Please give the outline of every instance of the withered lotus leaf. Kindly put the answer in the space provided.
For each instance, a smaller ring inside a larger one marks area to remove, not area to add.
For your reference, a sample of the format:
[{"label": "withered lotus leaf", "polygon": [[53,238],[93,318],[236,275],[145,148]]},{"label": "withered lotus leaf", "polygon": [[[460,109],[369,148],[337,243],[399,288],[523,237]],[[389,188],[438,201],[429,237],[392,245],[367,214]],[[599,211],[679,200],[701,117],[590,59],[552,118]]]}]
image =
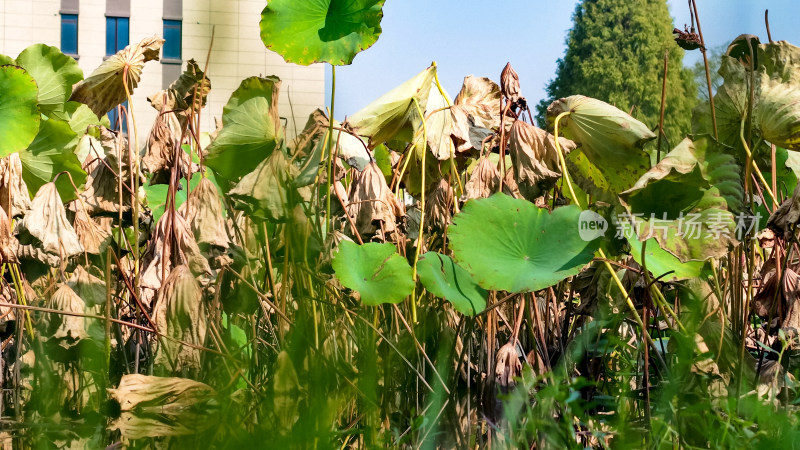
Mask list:
[{"label": "withered lotus leaf", "polygon": [[[544,194],[561,176],[561,170],[553,135],[539,128],[517,119],[512,126],[509,136],[509,154],[512,160],[515,178],[521,194],[525,198],[530,201]],[[562,151],[567,154],[576,147],[575,143],[565,138],[559,138],[559,143]]]},{"label": "withered lotus leaf", "polygon": [[480,149],[480,143],[482,139],[475,136],[486,137],[493,130],[499,129],[500,123],[500,108],[501,90],[499,86],[488,78],[482,77],[467,76],[464,79],[462,88],[455,100],[451,110],[454,122],[453,131],[453,137],[457,145],[457,152],[467,151],[473,148]]},{"label": "withered lotus leaf", "polygon": [[10,218],[21,216],[31,207],[31,201],[28,189],[22,177],[22,164],[18,153],[14,153],[0,159],[0,207],[4,209]]},{"label": "withered lotus leaf", "polygon": [[[48,314],[43,317],[42,324],[44,337],[49,340],[55,339],[61,347],[68,348],[74,345],[79,341],[89,337],[86,328],[85,317],[62,314]],[[69,313],[73,313],[86,314],[86,305],[83,299],[66,284],[62,284],[46,304],[48,308]]]},{"label": "withered lotus leaf", "polygon": [[155,365],[163,367],[170,371],[180,371],[186,369],[200,369],[200,350],[175,341],[179,340],[197,346],[203,346],[206,334],[207,324],[206,308],[200,287],[188,266],[180,265],[172,270],[159,293],[153,313],[156,328],[159,333],[173,339],[161,339],[155,359]]},{"label": "withered lotus leaf", "polygon": [[78,200],[74,206],[76,212],[73,221],[73,226],[83,247],[87,253],[98,255],[103,254],[111,240],[111,230],[102,226],[93,218],[89,216],[85,208]]},{"label": "withered lotus leaf", "polygon": [[186,202],[180,207],[179,211],[189,224],[197,242],[201,246],[214,246],[222,248],[228,248],[230,241],[226,229],[222,208],[216,188],[209,178],[203,177],[196,187],[192,190]]},{"label": "withered lotus leaf", "polygon": [[75,87],[69,100],[87,104],[97,116],[101,117],[126,99],[125,82],[127,82],[128,93],[132,94],[133,90],[137,87],[145,63],[151,60],[159,60],[159,51],[165,40],[154,36],[144,39],[137,44],[129,45],[106,60],[88,77]]},{"label": "withered lotus leaf", "polygon": [[181,214],[167,212],[159,219],[142,261],[142,273],[141,277],[142,295],[142,300],[145,305],[149,306],[157,291],[161,289],[163,280],[173,269],[177,265],[187,265],[196,276],[212,273],[208,262],[198,246],[188,223]]},{"label": "withered lotus leaf", "polygon": [[490,161],[488,157],[481,157],[476,164],[470,177],[465,186],[465,195],[467,199],[487,198],[498,191],[500,180],[500,175],[495,165]]},{"label": "withered lotus leaf", "polygon": [[429,226],[436,229],[443,229],[451,222],[452,214],[451,210],[454,202],[453,190],[450,184],[446,178],[441,178],[436,185],[426,194],[425,215],[428,221]]},{"label": "withered lotus leaf", "polygon": [[148,410],[159,413],[173,410],[177,411],[185,409],[211,399],[215,394],[214,389],[204,383],[184,378],[160,377],[137,374],[122,375],[119,386],[115,389],[108,389],[111,398],[118,402],[122,411],[130,411],[136,409],[144,411]]},{"label": "withered lotus leaf", "polygon": [[17,254],[19,244],[13,233],[10,220],[5,211],[1,206],[0,209],[0,263],[18,263]]},{"label": "withered lotus leaf", "polygon": [[404,215],[403,205],[395,198],[388,186],[385,178],[375,162],[371,162],[361,173],[355,172],[348,196],[351,202],[347,205],[347,213],[354,218],[358,231],[363,235],[370,235],[381,229],[388,233],[393,232],[396,228],[396,218]]},{"label": "withered lotus leaf", "polygon": [[58,256],[63,259],[82,253],[84,249],[77,234],[66,218],[66,211],[54,182],[50,182],[41,187],[32,201],[31,208],[22,221],[21,226],[25,233],[36,239],[33,243],[47,253]]}]

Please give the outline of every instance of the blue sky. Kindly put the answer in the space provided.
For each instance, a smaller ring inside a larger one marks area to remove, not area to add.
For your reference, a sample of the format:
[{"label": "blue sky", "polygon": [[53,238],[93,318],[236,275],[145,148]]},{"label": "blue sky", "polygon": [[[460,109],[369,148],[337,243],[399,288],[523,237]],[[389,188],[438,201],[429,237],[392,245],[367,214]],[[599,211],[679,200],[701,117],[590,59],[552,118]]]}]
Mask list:
[{"label": "blue sky", "polygon": [[[382,25],[383,32],[377,43],[357,56],[352,65],[337,68],[336,118],[341,120],[346,115],[351,115],[385,92],[413,76],[434,61],[438,63],[440,80],[452,98],[456,95],[465,75],[487,76],[496,81],[505,63],[510,61],[519,75],[523,94],[531,104],[536,104],[544,96],[546,83],[554,76],[557,59],[564,54],[566,33],[572,26],[571,19],[577,0],[497,0],[490,2],[474,0],[386,0]],[[709,48],[724,46],[739,34],[747,33],[758,35],[765,43],[764,9],[770,9],[770,28],[774,40],[787,40],[800,46],[800,0],[697,0],[703,33]],[[689,21],[687,0],[667,0],[676,26],[682,29]],[[684,60],[688,66],[701,59],[699,51],[688,52]],[[330,89],[328,85],[326,97],[329,103]],[[330,68],[326,81],[330,83]]]}]

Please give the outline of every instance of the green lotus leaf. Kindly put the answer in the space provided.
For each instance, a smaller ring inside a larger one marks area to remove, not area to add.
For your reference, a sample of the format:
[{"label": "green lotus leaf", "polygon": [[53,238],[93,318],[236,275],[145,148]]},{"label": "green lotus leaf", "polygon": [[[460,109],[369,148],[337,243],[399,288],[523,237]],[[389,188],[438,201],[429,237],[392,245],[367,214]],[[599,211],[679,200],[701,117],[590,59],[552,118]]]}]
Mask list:
[{"label": "green lotus leaf", "polygon": [[276,77],[261,78],[251,77],[242,81],[239,87],[231,96],[223,111],[223,127],[218,136],[208,148],[204,163],[223,179],[234,182],[243,176],[251,172],[274,151],[282,138],[282,130],[278,113],[278,100],[281,81]]},{"label": "green lotus leaf", "polygon": [[[558,115],[566,111],[571,114],[562,118],[559,127],[564,136],[578,144],[579,149],[571,153],[572,169],[570,173],[581,188],[600,199],[612,202],[616,201],[616,195],[627,189],[644,173],[650,168],[650,157],[643,149],[643,145],[656,137],[644,124],[617,108],[602,101],[580,95],[576,95],[554,101],[548,108],[547,113],[548,124],[551,130]],[[583,158],[579,157],[576,153],[583,153]]]},{"label": "green lotus leaf", "polygon": [[662,161],[640,178],[632,188],[620,195],[628,202],[635,217],[640,240],[655,237],[663,249],[671,253],[681,261],[704,261],[711,257],[720,257],[727,253],[729,245],[735,244],[740,231],[737,226],[744,217],[744,195],[741,179],[742,169],[728,149],[709,136],[700,136],[693,141],[687,138],[663,158]]},{"label": "green lotus leaf", "polygon": [[[664,276],[661,281],[676,281],[683,280],[700,276],[703,271],[704,266],[704,262],[700,261],[696,261],[682,262],[672,254],[662,249],[655,238],[650,238],[647,242],[645,249],[645,263],[649,272],[656,278]],[[642,249],[643,243],[637,239],[627,239],[631,246],[632,254],[637,263],[642,264]]]},{"label": "green lotus leaf", "polygon": [[[743,61],[728,55],[723,55],[718,73],[723,80],[714,97],[719,141],[737,149],[741,148],[740,132],[743,120],[747,115],[750,96],[750,80],[752,75],[754,81],[751,129],[744,132],[746,137],[752,136],[754,152],[758,150],[761,139],[791,150],[800,150],[800,74],[800,49],[784,41],[757,45],[755,57],[755,72],[751,74],[749,54]],[[696,108],[693,117],[693,129],[695,133],[714,134],[709,103],[705,102]]]},{"label": "green lotus leaf", "polygon": [[12,58],[6,55],[0,54],[0,66],[9,65],[17,65],[16,61]]},{"label": "green lotus leaf", "polygon": [[72,91],[72,86],[83,79],[83,73],[75,59],[62,53],[58,48],[42,44],[35,44],[24,49],[17,58],[18,65],[24,68],[36,81],[39,90],[38,95],[38,101],[41,112],[46,114],[50,112],[63,110],[64,106]]},{"label": "green lotus leaf", "polygon": [[270,0],[261,15],[260,27],[262,40],[267,47],[281,55],[287,62],[305,65],[320,62],[327,62],[333,65],[350,65],[356,54],[368,48],[376,42],[381,33],[380,23],[383,16],[382,9],[384,0]]},{"label": "green lotus leaf", "polygon": [[359,293],[363,304],[373,306],[388,303],[398,303],[411,294],[414,289],[413,272],[406,259],[398,254],[394,245],[389,243],[370,243],[359,245],[349,241],[342,241],[332,261],[332,266],[337,277],[342,285]]},{"label": "green lotus leaf", "polygon": [[238,184],[228,194],[234,201],[236,208],[246,212],[251,216],[274,221],[281,221],[286,217],[292,197],[295,191],[292,187],[292,180],[297,174],[298,169],[289,163],[282,151],[278,150],[273,152],[268,158],[263,161],[250,173],[244,176]]},{"label": "green lotus leaf", "polygon": [[419,104],[419,110],[425,112],[436,70],[436,66],[430,66],[412,78],[383,95],[352,116],[346,121],[358,135],[369,137],[370,148],[374,148],[379,144],[395,140],[406,142],[411,142],[417,132],[422,129],[422,118],[418,112],[415,102]]},{"label": "green lotus leaf", "polygon": [[576,206],[561,207],[550,213],[525,200],[514,199],[503,194],[496,194],[489,198],[468,201],[461,212],[456,215],[448,231],[455,260],[470,273],[476,282],[485,289],[518,292],[536,291],[553,285],[567,277],[577,274],[584,265],[591,261],[599,245],[599,238],[584,242],[579,233],[579,217],[582,211]]},{"label": "green lotus leaf", "polygon": [[40,115],[37,106],[38,89],[35,80],[21,67],[6,65],[0,68],[0,121],[0,158],[19,151],[27,147],[34,139],[39,129]]},{"label": "green lotus leaf", "polygon": [[453,262],[449,256],[433,252],[428,252],[420,257],[417,267],[419,277],[424,287],[433,294],[450,302],[457,311],[468,316],[474,316],[485,309],[488,295],[487,291],[478,286],[467,271]]},{"label": "green lotus leaf", "polygon": [[137,44],[129,45],[122,50],[107,59],[87,78],[75,86],[69,100],[87,104],[99,118],[105,115],[109,111],[126,100],[126,81],[128,93],[132,95],[134,90],[138,85],[145,63],[159,58],[159,51],[165,39],[154,37],[144,39]]},{"label": "green lotus leaf", "polygon": [[[74,151],[78,141],[76,133],[71,129],[69,123],[54,119],[42,120],[40,129],[34,140],[28,148],[19,153],[23,169],[22,176],[31,194],[35,194],[41,186],[52,181],[55,176],[61,172],[68,171],[76,188],[85,183],[87,176]],[[64,202],[70,201],[76,198],[76,194],[69,177],[65,174],[60,176],[56,182],[58,192]]]}]

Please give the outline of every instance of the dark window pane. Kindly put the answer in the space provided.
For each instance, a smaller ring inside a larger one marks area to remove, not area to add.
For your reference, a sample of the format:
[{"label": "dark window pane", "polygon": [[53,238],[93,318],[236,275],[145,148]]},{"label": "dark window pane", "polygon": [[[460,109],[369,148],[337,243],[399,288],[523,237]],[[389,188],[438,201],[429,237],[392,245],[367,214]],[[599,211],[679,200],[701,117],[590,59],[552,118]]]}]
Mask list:
[{"label": "dark window pane", "polygon": [[129,18],[118,18],[117,33],[117,51],[124,49],[129,43]]},{"label": "dark window pane", "polygon": [[78,15],[73,15],[65,14],[61,16],[61,51],[66,54],[73,55],[78,55]]},{"label": "dark window pane", "polygon": [[116,54],[117,26],[117,19],[113,17],[106,17],[106,55],[109,56]]},{"label": "dark window pane", "polygon": [[106,55],[111,56],[123,49],[129,44],[129,19],[122,17],[106,17]]},{"label": "dark window pane", "polygon": [[182,44],[181,27],[182,29],[181,21],[171,20],[164,20],[164,29],[163,34],[165,42],[162,48],[163,50],[163,59],[182,59],[182,54],[181,50]]},{"label": "dark window pane", "polygon": [[[108,116],[112,130],[116,131],[120,131],[120,124],[118,123],[120,119],[119,107],[115,107],[110,111],[108,112]],[[123,133],[127,133],[127,121],[124,115],[122,117],[122,126],[121,128]],[[128,102],[126,101],[121,104],[126,111],[128,111]]]}]

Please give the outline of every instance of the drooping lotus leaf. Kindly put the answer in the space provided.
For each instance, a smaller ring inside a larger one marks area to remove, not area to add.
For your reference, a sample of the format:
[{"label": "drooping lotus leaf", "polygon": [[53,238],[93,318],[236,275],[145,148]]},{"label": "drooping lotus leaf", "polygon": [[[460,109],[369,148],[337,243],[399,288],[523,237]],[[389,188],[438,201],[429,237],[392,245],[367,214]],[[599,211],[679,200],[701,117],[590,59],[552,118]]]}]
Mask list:
[{"label": "drooping lotus leaf", "polygon": [[252,217],[275,221],[284,221],[290,209],[290,202],[295,191],[290,183],[298,170],[290,164],[281,150],[275,150],[268,158],[263,161],[250,173],[244,176],[241,180],[228,194],[235,203],[236,208],[246,212]]},{"label": "drooping lotus leaf", "polygon": [[42,44],[34,44],[23,50],[17,58],[17,64],[25,69],[35,80],[39,90],[38,95],[39,109],[46,114],[55,111],[62,111],[72,91],[72,86],[83,79],[83,73],[75,59],[62,53],[58,48]]},{"label": "drooping lotus leaf", "polygon": [[38,89],[33,77],[22,68],[8,65],[9,66],[0,66],[0,112],[0,158],[19,151],[27,147],[33,140],[39,128],[40,114],[37,107]]},{"label": "drooping lotus leaf", "polygon": [[19,244],[16,238],[13,234],[13,229],[11,225],[11,221],[4,209],[0,206],[0,264],[13,263],[18,263],[17,253]]},{"label": "drooping lotus leaf", "polygon": [[575,206],[561,207],[550,213],[525,200],[514,199],[503,194],[496,194],[489,198],[468,201],[460,213],[456,215],[448,231],[455,260],[470,273],[479,285],[485,289],[521,292],[535,291],[554,285],[566,277],[577,274],[584,265],[591,261],[599,245],[599,240],[584,241],[579,234],[579,223],[580,209]]},{"label": "drooping lotus leaf", "polygon": [[467,271],[453,262],[449,256],[433,252],[428,252],[420,257],[417,267],[419,277],[423,285],[429,292],[450,302],[457,311],[468,316],[474,316],[485,309],[488,296],[488,292],[478,286]]},{"label": "drooping lotus leaf", "polygon": [[87,104],[98,117],[102,117],[113,108],[125,101],[126,97],[125,86],[122,79],[126,76],[128,91],[131,95],[138,84],[145,62],[159,59],[159,51],[165,40],[157,37],[144,38],[139,44],[129,45],[122,50],[107,59],[87,78],[75,87],[69,100]]},{"label": "drooping lotus leaf", "polygon": [[[515,179],[521,194],[525,199],[532,201],[551,188],[561,176],[561,169],[553,135],[521,120],[515,120],[508,135],[509,154],[512,160]],[[560,150],[566,155],[576,148],[575,143],[563,137],[559,137]]]},{"label": "drooping lotus leaf", "polygon": [[193,188],[186,202],[180,207],[179,211],[190,225],[198,244],[204,246],[214,246],[226,249],[230,243],[226,230],[225,222],[217,188],[210,179],[203,177],[197,186]]},{"label": "drooping lotus leaf", "polygon": [[[427,146],[438,160],[446,160],[455,155],[455,145],[452,136],[455,131],[456,122],[452,111],[449,107],[447,93],[442,94],[435,83],[432,83],[425,110],[427,134]],[[423,140],[426,130],[421,127],[417,131],[415,137],[415,149],[418,153],[426,150],[426,145],[423,144]]]},{"label": "drooping lotus leaf", "polygon": [[731,154],[730,149],[721,145],[709,136],[700,136],[693,141],[687,138],[683,141],[640,179],[631,189],[622,193],[621,197],[629,204],[636,219],[640,239],[655,237],[663,249],[673,254],[682,262],[694,260],[699,261],[724,255],[737,240],[737,225],[744,228],[740,232],[746,231],[746,223],[740,223],[744,218],[744,194],[741,182],[742,168]]},{"label": "drooping lotus leaf", "polygon": [[640,176],[650,168],[650,159],[648,154],[642,150],[644,143],[657,137],[645,125],[619,109],[602,101],[580,95],[576,95],[554,101],[547,109],[548,128],[552,130],[556,117],[563,112],[571,112],[568,116],[562,118],[558,129],[563,132],[564,136],[578,144],[579,149],[570,159],[570,173],[581,188],[600,199],[612,202],[616,200],[616,195],[632,186]]},{"label": "drooping lotus leaf", "polygon": [[[87,105],[76,102],[66,102],[64,109],[64,115],[62,120],[67,120],[72,130],[77,134],[77,138],[80,139],[87,131],[88,127],[93,126],[99,126],[104,125],[103,121],[96,115],[92,111]],[[60,116],[54,115],[55,118],[61,118]],[[105,125],[109,125],[107,122]]]},{"label": "drooping lotus leaf", "polygon": [[239,87],[231,96],[223,111],[223,127],[218,136],[208,148],[204,163],[223,179],[234,181],[251,172],[272,153],[282,138],[282,129],[278,115],[278,101],[281,82],[277,77],[251,77],[242,81]]},{"label": "drooping lotus leaf", "polygon": [[183,378],[157,377],[138,374],[123,375],[117,388],[108,390],[111,397],[119,404],[122,411],[130,411],[136,409],[144,412],[163,413],[185,410],[214,398],[215,392],[212,388],[201,382]]},{"label": "drooping lotus leaf", "polygon": [[359,293],[363,304],[373,306],[388,303],[398,303],[411,294],[414,288],[413,273],[406,259],[398,254],[395,245],[388,243],[369,243],[361,245],[345,240],[339,244],[339,249],[333,258],[332,265],[336,276],[342,285]]},{"label": "drooping lotus leaf", "polygon": [[[752,132],[754,151],[759,148],[758,143],[760,139],[791,150],[800,150],[800,78],[797,74],[800,70],[800,48],[783,41],[777,42],[761,44],[756,47],[755,62],[753,110],[751,130],[745,130],[746,139]],[[751,76],[749,56],[743,61],[728,55],[723,55],[718,73],[724,81],[715,94],[714,99],[719,137],[720,142],[736,148],[741,148],[740,139],[741,120],[747,116],[750,93],[749,85]],[[713,126],[708,102],[697,106],[693,116],[693,131],[698,134],[702,133],[713,134]]]},{"label": "drooping lotus leaf", "polygon": [[30,208],[31,202],[31,196],[22,176],[22,164],[18,153],[17,152],[0,159],[0,207],[6,211],[10,218],[14,218],[23,215]]},{"label": "drooping lotus leaf", "polygon": [[436,67],[430,66],[412,78],[383,95],[350,117],[346,121],[358,135],[369,137],[370,148],[374,148],[379,144],[394,140],[398,141],[411,142],[415,135],[422,127],[422,121],[414,101],[419,104],[419,110],[425,111],[434,78]]},{"label": "drooping lotus leaf", "polygon": [[293,0],[270,0],[261,15],[260,27],[262,40],[267,47],[281,55],[287,62],[305,65],[320,62],[327,62],[333,65],[349,65],[357,53],[368,48],[376,42],[381,33],[380,23],[383,16],[382,9],[384,0],[311,0],[298,2]]},{"label": "drooping lotus leaf", "polygon": [[49,254],[65,258],[82,253],[84,250],[74,229],[67,220],[64,206],[54,183],[47,183],[39,189],[31,204],[31,210],[25,215],[21,225],[22,229],[21,238],[22,243],[31,243]]},{"label": "drooping lotus leaf", "polygon": [[482,156],[475,165],[469,179],[465,185],[465,199],[487,198],[498,191],[500,180],[500,176],[495,163],[492,162],[489,157]]},{"label": "drooping lotus leaf", "polygon": [[389,233],[396,231],[397,219],[405,214],[403,204],[397,199],[389,188],[385,178],[376,163],[372,162],[361,172],[354,175],[347,196],[349,200],[345,211],[351,216],[360,234],[370,236],[378,231]]},{"label": "drooping lotus leaf", "polygon": [[[672,254],[662,249],[655,238],[649,238],[645,250],[645,257],[644,261],[648,270],[652,273],[653,277],[657,278],[670,272],[673,272],[660,279],[663,281],[676,281],[683,280],[700,276],[704,267],[704,262],[700,261],[694,261],[682,262]],[[642,242],[634,238],[627,239],[631,246],[632,254],[637,263],[642,264]]]},{"label": "drooping lotus leaf", "polygon": [[199,346],[204,344],[207,327],[207,318],[205,304],[200,286],[188,266],[181,265],[174,268],[164,282],[153,310],[156,331],[174,339],[161,341],[155,357],[154,364],[164,368],[168,372],[174,371],[179,373],[183,370],[200,369],[200,350],[174,341],[178,340]]},{"label": "drooping lotus leaf", "polygon": [[[775,194],[778,200],[791,197],[800,179],[800,153],[794,151],[790,151],[780,147],[776,147],[776,168],[775,166],[776,180],[775,187],[777,188]],[[772,190],[772,169],[771,152],[765,152],[756,159],[768,185]],[[770,213],[760,201],[755,204],[755,211],[758,215],[759,221],[759,230],[765,229]],[[772,201],[766,194],[767,206],[772,210]]]},{"label": "drooping lotus leaf", "polygon": [[[336,155],[350,166],[355,168],[359,171],[363,171],[368,164],[373,160],[368,152],[366,142],[359,137],[352,134],[333,129],[332,138],[332,145]],[[321,152],[326,145],[327,131],[323,138],[317,145],[315,152]],[[334,122],[334,126],[340,126],[339,122]]]},{"label": "drooping lotus leaf", "polygon": [[455,124],[453,136],[458,146],[457,151],[461,152],[480,147],[482,138],[475,138],[500,128],[500,108],[501,90],[499,86],[488,78],[482,77],[466,76],[461,90],[457,96],[451,109]]},{"label": "drooping lotus leaf", "polygon": [[196,101],[193,106],[194,110],[198,110],[203,106],[205,106],[207,97],[211,89],[211,83],[209,79],[200,68],[194,59],[190,59],[187,63],[186,69],[177,80],[170,85],[170,90],[172,91],[179,103],[178,108],[183,109],[192,106],[192,100]]},{"label": "drooping lotus leaf", "polygon": [[[29,147],[19,153],[23,169],[22,176],[31,193],[35,194],[41,186],[52,181],[57,174],[64,171],[69,172],[76,187],[79,187],[86,182],[87,175],[74,152],[77,142],[77,136],[68,123],[57,119],[49,119],[43,121],[36,137]],[[75,199],[77,195],[68,176],[64,174],[58,178],[57,183],[58,191],[64,201],[69,201]]]}]

